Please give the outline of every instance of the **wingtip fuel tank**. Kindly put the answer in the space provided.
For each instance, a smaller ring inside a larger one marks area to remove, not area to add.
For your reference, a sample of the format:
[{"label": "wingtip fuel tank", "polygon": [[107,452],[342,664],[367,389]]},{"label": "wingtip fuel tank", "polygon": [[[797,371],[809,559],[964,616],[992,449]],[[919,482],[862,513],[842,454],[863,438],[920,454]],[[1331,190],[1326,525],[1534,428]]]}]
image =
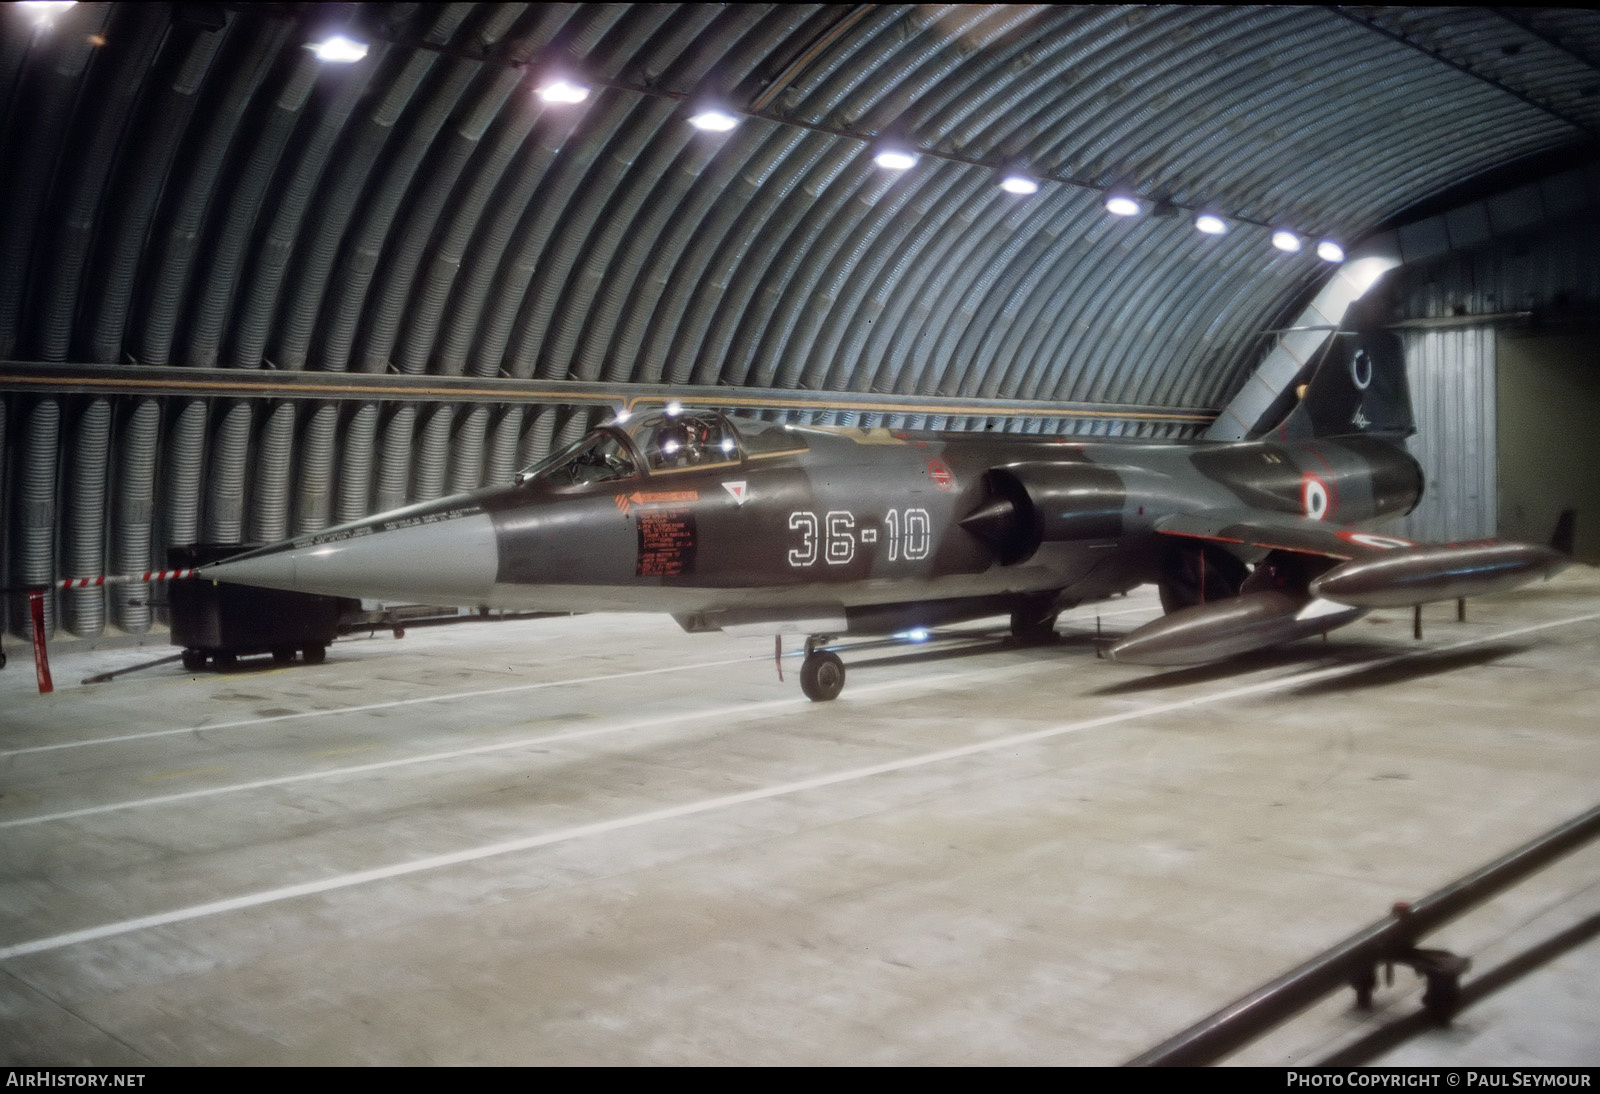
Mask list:
[{"label": "wingtip fuel tank", "polygon": [[1341,564],[1310,583],[1312,594],[1343,604],[1372,609],[1406,607],[1417,604],[1508,591],[1537,578],[1551,576],[1570,564],[1570,559],[1549,547],[1519,542],[1494,542],[1486,543],[1415,546],[1402,547]]},{"label": "wingtip fuel tank", "polygon": [[1181,609],[1145,624],[1109,647],[1106,655],[1117,662],[1162,667],[1188,666],[1219,660],[1322,633],[1345,625],[1365,614],[1363,610],[1278,590],[1264,590]]}]

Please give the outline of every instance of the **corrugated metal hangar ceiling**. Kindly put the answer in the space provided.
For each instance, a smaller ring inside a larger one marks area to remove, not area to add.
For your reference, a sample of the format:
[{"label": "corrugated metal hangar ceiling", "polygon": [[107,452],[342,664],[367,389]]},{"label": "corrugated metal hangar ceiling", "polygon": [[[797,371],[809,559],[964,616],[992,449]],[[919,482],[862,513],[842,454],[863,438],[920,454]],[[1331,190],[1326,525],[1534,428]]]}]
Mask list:
[{"label": "corrugated metal hangar ceiling", "polygon": [[[1266,338],[1333,269],[1315,250],[1323,238],[1348,246],[1462,185],[1524,163],[1589,159],[1600,127],[1600,16],[1584,10],[950,5],[302,4],[81,3],[60,11],[13,3],[0,12],[3,175],[0,188],[0,351],[7,373],[63,376],[58,394],[3,386],[7,584],[149,568],[174,543],[273,539],[501,478],[629,399],[664,397],[661,385],[715,387],[720,405],[835,422],[1186,437],[1199,433],[1262,359]],[[91,593],[65,603],[75,633],[149,626],[142,592]],[[308,48],[336,33],[367,46],[362,58],[342,64]],[[722,133],[697,129],[688,119],[715,102],[738,124]],[[557,77],[589,89],[581,103],[542,97]],[[899,171],[874,160],[892,142],[916,159]],[[1111,191],[1137,199],[1140,216],[1108,214]],[[1038,181],[1031,195],[998,186],[1008,169]],[[1294,254],[1271,245],[1281,228],[1305,242]],[[1196,231],[1202,212],[1222,219],[1224,234]]]}]

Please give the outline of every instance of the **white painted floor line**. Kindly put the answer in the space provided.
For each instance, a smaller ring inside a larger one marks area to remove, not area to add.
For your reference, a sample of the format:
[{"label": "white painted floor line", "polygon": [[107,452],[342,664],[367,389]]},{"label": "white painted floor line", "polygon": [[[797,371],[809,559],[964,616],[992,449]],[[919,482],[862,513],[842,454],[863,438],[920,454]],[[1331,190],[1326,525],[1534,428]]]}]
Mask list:
[{"label": "white painted floor line", "polygon": [[462,850],[297,884],[27,941],[0,948],[0,961],[134,932],[495,857],[587,837],[695,815],[984,753],[1009,749],[1092,728],[1191,709],[1246,696],[1282,690],[1333,677],[1354,674],[1418,658],[1486,644],[1544,630],[1600,619],[1600,612],[1514,628],[1441,646],[1414,650],[1374,661],[1332,666],[1155,705],[932,752],[556,830]]},{"label": "white painted floor line", "polygon": [[297,719],[333,716],[414,705],[544,689],[755,662],[769,659],[770,655],[752,655],[744,657],[584,677],[535,682],[336,708],[311,710],[202,725],[173,728],[0,751],[0,758],[65,749],[127,742],[175,735],[205,733],[217,730],[242,728]]},{"label": "white painted floor line", "polygon": [[[0,830],[49,822],[180,802],[302,782],[327,779],[521,749],[666,726],[688,721],[702,721],[717,725],[728,725],[775,711],[810,707],[814,704],[799,695],[780,699],[744,702],[711,708],[700,708],[471,747],[327,769],[78,808],[0,821]],[[981,678],[1017,674],[1040,666],[1037,661],[1019,665],[1008,665],[942,675],[932,680],[921,677],[851,687],[853,697],[912,687],[932,690]]]}]

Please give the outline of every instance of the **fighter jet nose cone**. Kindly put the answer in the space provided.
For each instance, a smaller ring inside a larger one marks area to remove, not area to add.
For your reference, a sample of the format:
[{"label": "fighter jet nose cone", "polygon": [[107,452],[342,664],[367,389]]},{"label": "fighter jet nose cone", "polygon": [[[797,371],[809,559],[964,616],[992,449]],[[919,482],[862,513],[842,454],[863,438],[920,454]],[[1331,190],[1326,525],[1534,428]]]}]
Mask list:
[{"label": "fighter jet nose cone", "polygon": [[350,526],[242,555],[199,569],[201,578],[316,594],[397,602],[468,606],[486,601],[492,590],[498,569],[496,538],[490,517],[481,512],[463,516],[412,523],[386,521]]}]

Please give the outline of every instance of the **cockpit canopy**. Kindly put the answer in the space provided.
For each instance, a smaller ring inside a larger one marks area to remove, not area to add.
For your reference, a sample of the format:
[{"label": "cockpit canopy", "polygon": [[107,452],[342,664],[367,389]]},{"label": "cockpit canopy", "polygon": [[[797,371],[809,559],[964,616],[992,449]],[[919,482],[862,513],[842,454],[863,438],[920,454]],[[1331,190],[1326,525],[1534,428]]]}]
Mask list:
[{"label": "cockpit canopy", "polygon": [[519,482],[538,480],[561,488],[628,479],[643,474],[655,475],[738,464],[748,454],[768,455],[806,450],[806,441],[783,426],[753,421],[743,435],[719,412],[701,410],[653,410],[602,427],[524,470],[518,477]]}]

